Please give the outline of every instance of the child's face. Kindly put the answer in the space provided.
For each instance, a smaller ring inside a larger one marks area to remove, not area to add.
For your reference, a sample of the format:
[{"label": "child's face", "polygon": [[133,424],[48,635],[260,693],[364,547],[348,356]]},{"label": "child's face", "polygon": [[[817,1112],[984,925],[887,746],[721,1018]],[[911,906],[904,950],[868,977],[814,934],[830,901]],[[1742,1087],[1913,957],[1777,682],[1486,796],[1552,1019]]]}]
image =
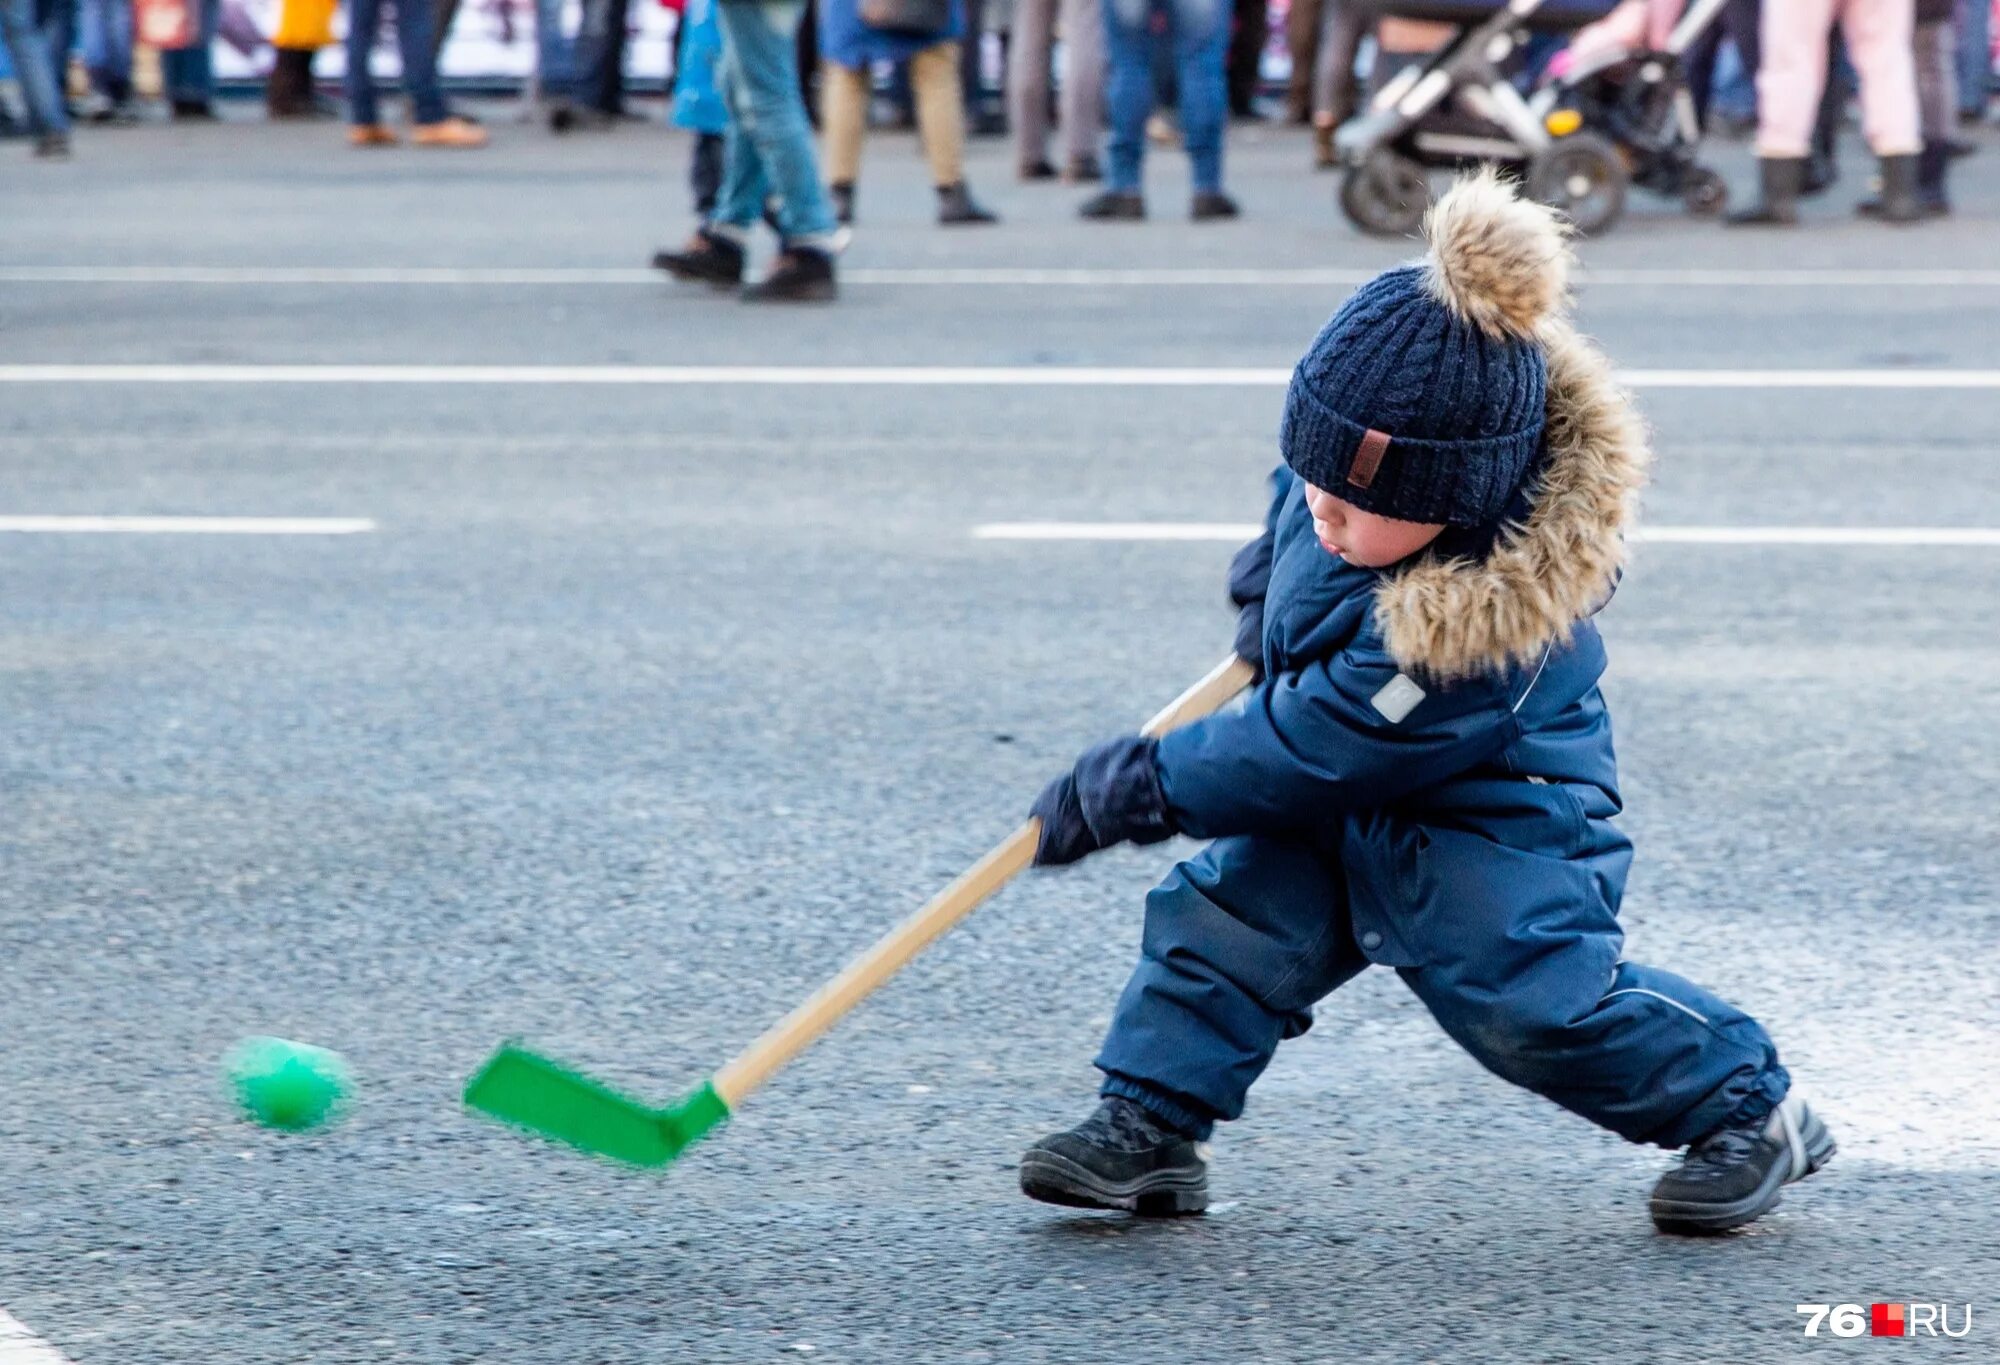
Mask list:
[{"label": "child's face", "polygon": [[1315,486],[1307,484],[1305,497],[1314,522],[1315,533],[1323,548],[1357,567],[1376,568],[1392,565],[1424,548],[1442,532],[1444,525],[1409,522],[1362,510]]}]

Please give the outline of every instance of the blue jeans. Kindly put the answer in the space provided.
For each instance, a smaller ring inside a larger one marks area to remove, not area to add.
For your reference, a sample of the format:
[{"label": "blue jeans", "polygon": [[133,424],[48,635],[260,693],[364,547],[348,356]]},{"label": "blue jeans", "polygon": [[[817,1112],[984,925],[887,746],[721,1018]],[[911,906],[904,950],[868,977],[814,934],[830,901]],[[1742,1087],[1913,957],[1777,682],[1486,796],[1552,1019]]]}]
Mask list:
[{"label": "blue jeans", "polygon": [[[433,13],[430,0],[396,0],[397,40],[402,62],[402,84],[412,103],[414,119],[419,125],[440,122],[448,115],[438,83],[433,48]],[[345,83],[351,124],[371,125],[379,122],[377,94],[370,67],[370,57],[379,28],[381,0],[351,0],[346,48],[347,65]]]},{"label": "blue jeans", "polygon": [[82,44],[85,62],[95,88],[111,102],[122,104],[132,97],[133,28],[134,20],[131,0],[83,0],[80,17]]},{"label": "blue jeans", "polygon": [[537,60],[536,81],[538,94],[543,101],[565,100],[571,96],[573,85],[573,45],[563,30],[563,0],[535,0]]},{"label": "blue jeans", "polygon": [[36,0],[0,0],[0,41],[4,41],[22,90],[31,124],[38,133],[64,133],[69,127],[66,105],[54,78],[54,67],[45,33],[36,18]]},{"label": "blue jeans", "polygon": [[796,38],[804,12],[804,0],[721,0],[716,9],[722,42],[721,77],[730,120],[726,134],[724,178],[712,224],[747,230],[764,214],[766,199],[775,193],[780,234],[786,244],[826,249],[834,239],[837,223],[820,177],[811,131],[799,89]]},{"label": "blue jeans", "polygon": [[162,77],[166,96],[171,102],[186,104],[207,104],[214,99],[215,87],[210,51],[218,25],[220,0],[200,0],[197,16],[197,39],[189,48],[162,52],[160,56]]},{"label": "blue jeans", "polygon": [[1991,12],[1989,0],[1958,0],[1957,26],[1959,71],[1958,80],[1960,113],[1976,115],[1984,114],[1992,88],[1991,29]]},{"label": "blue jeans", "polygon": [[1231,8],[1221,0],[1105,0],[1103,10],[1108,58],[1107,90],[1111,124],[1107,189],[1132,193],[1140,189],[1146,122],[1153,109],[1155,86],[1150,60],[1154,40],[1151,27],[1154,14],[1166,13],[1176,70],[1181,127],[1196,192],[1221,190],[1224,123],[1227,106],[1225,63],[1230,35]]}]

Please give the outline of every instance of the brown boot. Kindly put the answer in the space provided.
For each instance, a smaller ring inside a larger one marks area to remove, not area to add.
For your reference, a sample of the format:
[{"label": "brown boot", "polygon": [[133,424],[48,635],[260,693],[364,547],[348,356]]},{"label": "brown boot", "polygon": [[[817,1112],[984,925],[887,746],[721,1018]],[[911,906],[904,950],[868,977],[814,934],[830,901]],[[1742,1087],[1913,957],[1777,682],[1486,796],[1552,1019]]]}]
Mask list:
[{"label": "brown boot", "polygon": [[1314,165],[1317,170],[1333,169],[1339,164],[1335,143],[1336,125],[1331,115],[1316,115],[1313,124]]}]

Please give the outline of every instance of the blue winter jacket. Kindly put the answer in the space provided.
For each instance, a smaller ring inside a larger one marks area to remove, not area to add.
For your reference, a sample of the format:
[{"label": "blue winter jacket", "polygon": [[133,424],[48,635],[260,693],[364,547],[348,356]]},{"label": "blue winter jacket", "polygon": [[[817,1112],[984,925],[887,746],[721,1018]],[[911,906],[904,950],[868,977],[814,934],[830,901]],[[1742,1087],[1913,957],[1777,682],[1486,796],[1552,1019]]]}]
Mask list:
[{"label": "blue winter jacket", "polygon": [[[1610,598],[1623,562],[1623,529],[1646,467],[1645,435],[1602,356],[1563,323],[1545,332],[1549,369],[1548,427],[1538,469],[1507,528],[1471,539],[1449,532],[1430,550],[1385,570],[1354,568],[1318,545],[1299,481],[1281,468],[1267,522],[1271,556],[1262,630],[1266,679],[1237,707],[1165,735],[1156,752],[1161,791],[1178,829],[1193,836],[1272,835],[1315,842],[1343,869],[1358,943],[1374,962],[1407,967],[1433,960],[1450,945],[1422,940],[1479,921],[1505,934],[1559,930],[1569,914],[1604,905],[1617,910],[1631,846],[1607,821],[1621,809],[1610,723],[1597,686],[1606,658],[1592,615]],[[1615,964],[1616,944],[1607,944],[1606,978]]]}]

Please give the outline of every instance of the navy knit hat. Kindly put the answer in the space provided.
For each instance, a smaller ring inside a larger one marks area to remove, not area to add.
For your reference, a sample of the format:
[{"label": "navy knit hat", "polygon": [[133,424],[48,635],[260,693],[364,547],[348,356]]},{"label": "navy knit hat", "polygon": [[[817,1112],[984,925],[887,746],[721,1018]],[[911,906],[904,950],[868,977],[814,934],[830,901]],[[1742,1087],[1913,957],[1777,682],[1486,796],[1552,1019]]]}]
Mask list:
[{"label": "navy knit hat", "polygon": [[1535,335],[1543,319],[1565,303],[1569,260],[1565,228],[1551,210],[1519,199],[1511,186],[1488,171],[1460,181],[1429,211],[1424,227],[1430,250],[1424,262],[1387,271],[1356,291],[1318,335],[1290,379],[1280,439],[1284,460],[1300,478],[1360,508],[1400,520],[1473,527],[1498,519],[1531,467],[1542,438],[1546,393],[1546,358]]}]

